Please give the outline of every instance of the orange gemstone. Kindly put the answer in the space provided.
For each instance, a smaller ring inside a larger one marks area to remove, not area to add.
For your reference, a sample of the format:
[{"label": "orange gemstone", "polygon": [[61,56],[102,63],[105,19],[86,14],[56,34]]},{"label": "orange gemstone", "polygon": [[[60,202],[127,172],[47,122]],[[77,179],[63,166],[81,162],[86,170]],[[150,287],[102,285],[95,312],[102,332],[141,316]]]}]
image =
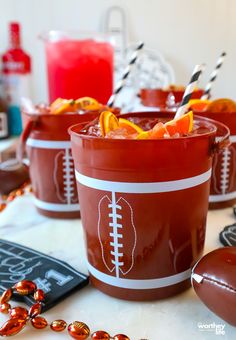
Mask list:
[{"label": "orange gemstone", "polygon": [[23,320],[27,319],[28,315],[28,313],[27,309],[26,309],[22,307],[15,307],[11,309],[10,309],[9,313],[11,318],[17,318]]},{"label": "orange gemstone", "polygon": [[8,303],[6,302],[0,305],[0,312],[6,314],[8,314],[8,312],[11,307],[12,306]]},{"label": "orange gemstone", "polygon": [[110,340],[110,335],[106,332],[101,330],[99,331],[94,332],[91,336],[91,339],[96,340]]},{"label": "orange gemstone", "polygon": [[131,339],[127,336],[123,334],[118,334],[114,336],[113,339],[116,340],[129,340]]},{"label": "orange gemstone", "polygon": [[55,320],[50,324],[50,328],[54,331],[56,332],[60,332],[64,330],[65,330],[65,329],[67,325],[67,323],[63,320]]},{"label": "orange gemstone", "polygon": [[0,203],[0,212],[2,212],[6,207],[7,206],[6,203]]},{"label": "orange gemstone", "polygon": [[88,338],[90,333],[90,329],[89,328],[85,323],[77,321],[75,321],[69,325],[68,328],[69,335],[73,338],[79,340],[84,340]]},{"label": "orange gemstone", "polygon": [[40,302],[38,302],[33,305],[32,306],[29,311],[29,314],[30,318],[34,318],[35,317],[41,313],[42,306]]},{"label": "orange gemstone", "polygon": [[25,280],[23,280],[15,284],[13,288],[15,289],[18,294],[23,295],[28,295],[34,292],[36,289],[37,288],[35,283],[31,281]]},{"label": "orange gemstone", "polygon": [[42,329],[46,328],[48,324],[46,319],[42,317],[36,317],[31,320],[31,324],[32,324],[34,328],[38,329]]},{"label": "orange gemstone", "polygon": [[43,290],[39,289],[37,289],[34,294],[34,299],[37,301],[43,301],[45,299],[45,295]]},{"label": "orange gemstone", "polygon": [[12,318],[14,319],[10,319],[6,322],[3,325],[0,329],[0,336],[10,336],[14,335],[18,333],[22,330],[26,323],[26,321],[19,320],[18,318]]},{"label": "orange gemstone", "polygon": [[11,288],[8,289],[2,293],[0,300],[1,305],[2,304],[7,302],[11,299],[12,293],[13,293]]}]

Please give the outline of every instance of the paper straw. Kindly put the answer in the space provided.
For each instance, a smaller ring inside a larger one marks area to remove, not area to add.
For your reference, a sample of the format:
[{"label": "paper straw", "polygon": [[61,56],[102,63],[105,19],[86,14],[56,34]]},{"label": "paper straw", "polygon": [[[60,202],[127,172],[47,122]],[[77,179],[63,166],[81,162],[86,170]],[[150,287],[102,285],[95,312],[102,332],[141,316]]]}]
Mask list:
[{"label": "paper straw", "polygon": [[217,77],[219,70],[221,67],[224,61],[226,54],[227,53],[223,52],[217,61],[216,67],[215,68],[211,74],[210,79],[206,86],[204,93],[201,98],[202,100],[206,100],[210,98],[211,94],[210,94],[212,86]]},{"label": "paper straw", "polygon": [[195,67],[192,75],[190,81],[185,90],[181,104],[176,113],[175,118],[178,118],[186,113],[188,105],[188,103],[194,90],[195,90],[199,77],[202,72],[204,65],[202,64],[200,65],[196,65]]},{"label": "paper straw", "polygon": [[132,55],[129,63],[125,70],[121,79],[118,83],[116,88],[114,92],[109,99],[106,106],[113,107],[115,101],[117,96],[121,91],[125,85],[127,79],[131,71],[133,66],[136,62],[138,58],[139,54],[142,49],[144,45],[144,43],[142,42],[140,42]]}]

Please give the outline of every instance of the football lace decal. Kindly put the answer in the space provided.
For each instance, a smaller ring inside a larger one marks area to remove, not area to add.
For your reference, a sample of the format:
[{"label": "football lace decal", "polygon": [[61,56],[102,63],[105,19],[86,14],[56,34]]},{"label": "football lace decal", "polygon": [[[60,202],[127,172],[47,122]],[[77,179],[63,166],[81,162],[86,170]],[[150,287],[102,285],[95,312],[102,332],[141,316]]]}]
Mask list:
[{"label": "football lace decal", "polygon": [[[101,248],[103,262],[108,271],[118,277],[120,277],[120,274],[125,275],[130,272],[134,265],[134,255],[137,239],[136,231],[133,219],[133,210],[128,201],[121,197],[116,201],[116,192],[111,192],[112,198],[110,199],[107,195],[103,196],[99,202],[98,209],[98,235]],[[127,221],[124,225],[123,221]]]}]

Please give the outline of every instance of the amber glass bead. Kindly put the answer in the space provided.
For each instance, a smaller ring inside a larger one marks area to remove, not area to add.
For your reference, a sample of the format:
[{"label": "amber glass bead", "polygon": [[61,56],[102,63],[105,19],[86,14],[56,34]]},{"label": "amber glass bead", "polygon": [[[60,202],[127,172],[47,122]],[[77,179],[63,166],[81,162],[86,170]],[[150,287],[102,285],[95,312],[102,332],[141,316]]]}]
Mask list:
[{"label": "amber glass bead", "polygon": [[127,336],[123,334],[118,334],[114,336],[113,339],[116,340],[129,340],[131,339]]},{"label": "amber glass bead", "polygon": [[15,193],[12,193],[8,196],[7,201],[8,202],[9,202],[13,201],[16,197]]},{"label": "amber glass bead", "polygon": [[42,306],[40,302],[38,302],[33,305],[32,306],[29,310],[29,313],[28,313],[30,317],[30,318],[34,318],[35,317],[41,313]]},{"label": "amber glass bead", "polygon": [[107,332],[100,330],[101,331],[97,331],[92,334],[91,337],[92,340],[110,340],[110,336]]},{"label": "amber glass bead", "polygon": [[11,299],[12,295],[13,292],[11,288],[8,289],[2,293],[0,300],[1,305],[2,304],[7,302]]},{"label": "amber glass bead", "polygon": [[34,328],[38,329],[42,329],[46,328],[48,324],[46,319],[42,317],[38,317],[40,316],[36,317],[31,320],[31,324],[32,324]]},{"label": "amber glass bead", "polygon": [[16,318],[24,320],[27,319],[28,315],[28,313],[27,309],[26,309],[22,307],[15,307],[11,309],[10,309],[9,313],[11,318]]},{"label": "amber glass bead", "polygon": [[1,304],[0,307],[0,312],[6,314],[8,314],[8,312],[11,307],[11,305],[10,304],[6,302],[6,303]]},{"label": "amber glass bead", "polygon": [[69,335],[73,338],[79,340],[84,340],[88,338],[90,333],[90,329],[89,328],[85,323],[77,321],[75,321],[69,325],[68,328]]},{"label": "amber glass bead", "polygon": [[6,322],[3,325],[0,329],[0,336],[10,336],[14,335],[18,333],[22,330],[26,323],[26,321],[24,320],[20,320],[17,318],[12,318],[14,319],[10,319]]},{"label": "amber glass bead", "polygon": [[65,330],[65,329],[67,325],[67,323],[63,320],[55,320],[50,324],[50,328],[54,331],[56,332],[60,332],[64,330]]},{"label": "amber glass bead", "polygon": [[34,297],[35,301],[40,302],[38,301],[43,301],[45,299],[45,295],[43,290],[39,289],[37,289],[34,294]]},{"label": "amber glass bead", "polygon": [[6,207],[7,206],[6,203],[0,203],[0,212],[2,212]]},{"label": "amber glass bead", "polygon": [[26,280],[24,280],[15,284],[13,288],[15,289],[18,294],[23,295],[28,295],[34,292],[36,288],[36,284],[34,282]]},{"label": "amber glass bead", "polygon": [[24,194],[24,190],[23,189],[19,189],[15,191],[15,195],[18,196],[22,196]]}]

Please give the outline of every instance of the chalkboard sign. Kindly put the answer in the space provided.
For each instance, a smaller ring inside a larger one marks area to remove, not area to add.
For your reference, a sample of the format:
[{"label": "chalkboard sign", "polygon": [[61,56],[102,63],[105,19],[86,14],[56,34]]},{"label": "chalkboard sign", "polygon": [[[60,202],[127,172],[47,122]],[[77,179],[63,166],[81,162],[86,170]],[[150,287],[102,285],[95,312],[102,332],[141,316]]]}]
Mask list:
[{"label": "chalkboard sign", "polygon": [[[64,262],[42,253],[15,243],[0,239],[0,294],[8,288],[13,286],[17,282],[23,280],[30,280],[35,282],[38,288],[42,289],[45,293],[45,300],[43,304],[43,311],[44,311],[52,307],[58,302],[66,297],[72,292],[81,288],[88,284],[89,280],[87,276],[77,271],[72,267]],[[29,306],[35,301],[30,297],[26,296],[24,297],[17,295],[12,298],[26,302]]]},{"label": "chalkboard sign", "polygon": [[221,243],[225,246],[236,246],[236,223],[234,223],[234,224],[226,226],[223,231],[220,232],[220,236],[219,236]]}]

